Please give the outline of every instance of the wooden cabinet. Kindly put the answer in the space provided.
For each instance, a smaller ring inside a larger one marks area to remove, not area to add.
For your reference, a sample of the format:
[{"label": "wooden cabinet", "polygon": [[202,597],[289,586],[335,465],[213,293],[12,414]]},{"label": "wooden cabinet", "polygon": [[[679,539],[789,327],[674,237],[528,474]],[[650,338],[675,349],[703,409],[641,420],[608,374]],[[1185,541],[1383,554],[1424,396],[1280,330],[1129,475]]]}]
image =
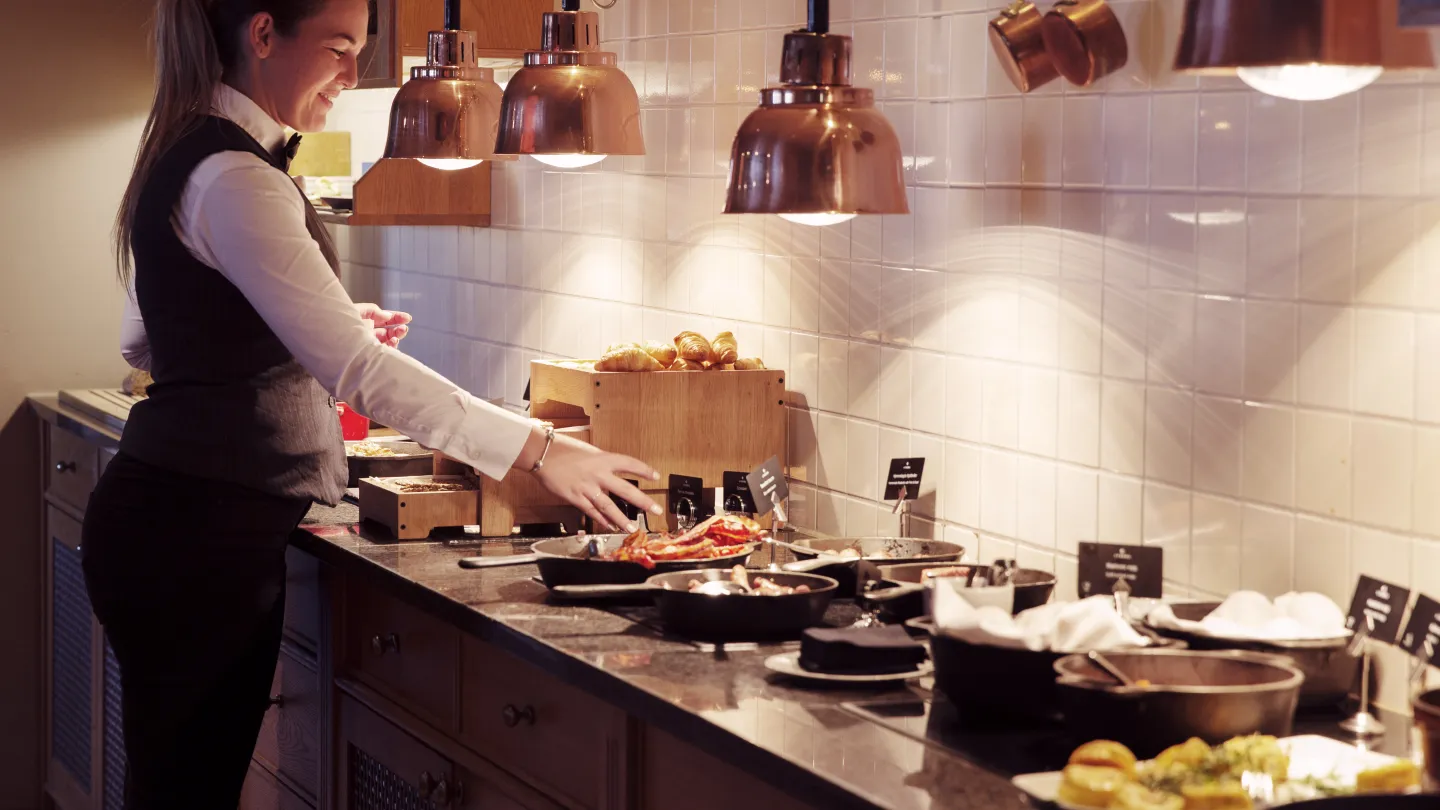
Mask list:
[{"label": "wooden cabinet", "polygon": [[288,644],[282,644],[272,685],[272,704],[263,721],[254,755],[255,760],[294,786],[297,792],[314,803],[319,795],[323,702],[322,685],[314,663],[298,650]]},{"label": "wooden cabinet", "polygon": [[48,660],[46,687],[47,699],[46,770],[47,788],[53,799],[66,810],[94,810],[101,807],[104,781],[103,758],[103,659],[100,637],[87,594],[81,564],[80,545],[81,523],[52,505],[46,509],[48,598],[45,607]]},{"label": "wooden cabinet", "polygon": [[252,761],[242,792],[239,810],[312,810],[312,805],[298,794],[280,781],[277,777],[258,762]]},{"label": "wooden cabinet", "polygon": [[47,425],[48,445],[48,462],[46,466],[46,489],[52,496],[77,509],[83,511],[98,479],[99,469],[99,452],[97,447],[74,434],[53,425]]},{"label": "wooden cabinet", "polygon": [[346,587],[341,635],[343,669],[436,727],[449,731],[455,730],[458,700],[460,633],[456,628],[396,599],[350,582]]},{"label": "wooden cabinet", "polygon": [[645,728],[641,747],[643,752],[637,765],[640,771],[638,808],[645,810],[666,810],[683,807],[687,810],[733,810],[738,807],[752,807],[770,810],[802,810],[809,807],[745,772],[702,752],[678,738],[653,728]]},{"label": "wooden cabinet", "polygon": [[610,786],[624,779],[626,715],[620,710],[480,640],[467,636],[462,643],[462,743],[502,768],[510,771],[548,794],[581,808],[606,808]]}]

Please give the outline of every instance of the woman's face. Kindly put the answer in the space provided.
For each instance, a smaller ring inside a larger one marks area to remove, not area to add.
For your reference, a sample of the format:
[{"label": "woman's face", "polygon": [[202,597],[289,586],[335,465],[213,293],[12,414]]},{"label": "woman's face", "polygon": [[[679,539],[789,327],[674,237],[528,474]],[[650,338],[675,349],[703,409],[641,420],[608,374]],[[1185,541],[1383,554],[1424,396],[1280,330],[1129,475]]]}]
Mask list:
[{"label": "woman's face", "polygon": [[369,18],[367,0],[324,0],[319,11],[301,22],[291,36],[279,35],[267,15],[259,15],[251,31],[258,61],[258,80],[263,85],[262,92],[279,122],[299,132],[316,132],[324,129],[327,116],[340,92],[356,85],[358,80],[357,55],[365,45]]}]

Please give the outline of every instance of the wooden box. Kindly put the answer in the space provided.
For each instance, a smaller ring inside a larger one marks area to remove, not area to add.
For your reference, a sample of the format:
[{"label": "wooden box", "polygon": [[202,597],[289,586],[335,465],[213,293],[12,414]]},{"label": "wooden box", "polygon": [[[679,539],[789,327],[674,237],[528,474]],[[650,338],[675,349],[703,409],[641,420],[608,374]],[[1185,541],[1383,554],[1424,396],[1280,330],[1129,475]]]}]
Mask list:
[{"label": "wooden box", "polygon": [[642,482],[642,489],[663,503],[669,474],[702,477],[705,487],[721,487],[725,471],[749,472],[773,456],[786,464],[785,372],[778,370],[678,372],[597,372],[576,362],[538,360],[531,363],[531,416],[561,425],[589,425],[591,443],[605,450],[633,456],[651,465],[662,475],[659,482]]},{"label": "wooden box", "polygon": [[[435,528],[475,525],[479,507],[480,490],[471,477],[460,475],[432,475],[401,478],[364,478],[359,481],[359,512],[362,521],[371,521],[388,527],[398,540],[426,539]],[[462,491],[444,492],[403,492],[402,486],[411,483],[459,483],[470,487]]]}]

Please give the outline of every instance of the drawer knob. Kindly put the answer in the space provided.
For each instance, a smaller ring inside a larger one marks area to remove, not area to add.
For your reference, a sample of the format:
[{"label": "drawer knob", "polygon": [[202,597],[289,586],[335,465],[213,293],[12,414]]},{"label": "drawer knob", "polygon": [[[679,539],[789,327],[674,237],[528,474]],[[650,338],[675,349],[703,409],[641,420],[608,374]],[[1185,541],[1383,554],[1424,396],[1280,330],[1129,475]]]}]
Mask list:
[{"label": "drawer knob", "polygon": [[373,636],[371,640],[371,646],[376,655],[384,655],[389,652],[399,652],[399,642],[397,634],[390,633],[383,636],[379,635]]},{"label": "drawer knob", "polygon": [[535,709],[531,706],[527,705],[522,708],[517,707],[513,704],[506,704],[502,711],[502,721],[507,728],[517,728],[522,722],[534,726],[536,718]]},{"label": "drawer knob", "polygon": [[77,469],[77,464],[73,461],[60,461],[55,464],[55,469],[57,473],[75,472]]},{"label": "drawer knob", "polygon": [[269,699],[269,705],[278,708],[283,708],[285,703],[285,699],[283,695],[278,693],[272,695]]},{"label": "drawer knob", "polygon": [[442,777],[429,794],[429,800],[434,804],[440,807],[448,806],[452,800],[451,791],[445,779]]},{"label": "drawer knob", "polygon": [[418,786],[422,798],[428,800],[432,792],[435,788],[435,780],[427,770],[420,775]]}]

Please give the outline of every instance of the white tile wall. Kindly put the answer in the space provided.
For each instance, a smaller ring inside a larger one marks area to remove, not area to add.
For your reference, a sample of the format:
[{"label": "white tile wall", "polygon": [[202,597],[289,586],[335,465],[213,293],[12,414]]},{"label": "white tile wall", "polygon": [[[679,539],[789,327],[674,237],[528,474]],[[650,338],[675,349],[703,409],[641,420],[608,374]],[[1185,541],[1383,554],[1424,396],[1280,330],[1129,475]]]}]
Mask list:
[{"label": "white tile wall", "polygon": [[[720,215],[729,142],[762,85],[775,79],[782,34],[803,21],[796,1],[624,0],[602,16],[602,34],[640,90],[648,156],[610,159],[582,173],[557,172],[530,161],[495,166],[494,228],[337,229],[355,293],[412,311],[418,324],[405,349],[480,395],[519,401],[531,357],[597,354],[611,340],[668,337],[683,328],[736,330],[743,349],[789,370],[796,518],[827,532],[873,532],[891,524],[878,496],[882,465],[893,455],[916,452],[930,459],[917,530],[953,538],[981,531],[980,557],[1004,553],[1058,572],[1069,595],[1079,541],[1145,542],[1164,546],[1172,592],[1218,595],[1243,586],[1273,593],[1305,587],[1344,601],[1361,571],[1435,591],[1440,547],[1440,135],[1440,75],[1425,75],[1322,103],[1301,104],[1255,94],[1233,80],[1198,81],[1166,71],[1181,0],[1130,0],[1116,4],[1132,43],[1131,65],[1091,90],[1056,83],[1023,98],[1005,80],[984,42],[988,5],[970,0],[835,3],[835,31],[855,35],[857,82],[873,88],[904,142],[913,213],[812,230],[773,218]],[[389,96],[354,94],[334,125],[371,131],[382,122]]]}]

